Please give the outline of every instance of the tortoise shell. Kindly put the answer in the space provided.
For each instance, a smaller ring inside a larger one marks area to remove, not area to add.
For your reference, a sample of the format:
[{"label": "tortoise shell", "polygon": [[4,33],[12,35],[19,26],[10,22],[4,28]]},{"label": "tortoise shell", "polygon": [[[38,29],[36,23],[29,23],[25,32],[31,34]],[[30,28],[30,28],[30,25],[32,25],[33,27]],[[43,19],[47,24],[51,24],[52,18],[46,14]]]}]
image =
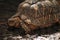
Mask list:
[{"label": "tortoise shell", "polygon": [[[60,20],[59,15],[60,17],[59,8],[59,4],[56,2],[58,1],[52,0],[53,1],[45,0],[40,1],[42,0],[25,0],[23,3],[19,4],[18,9],[16,14],[11,17],[8,21],[9,21],[9,24],[10,26],[13,25],[16,27],[20,26],[18,25],[22,26],[22,28],[26,29],[24,30],[28,32],[29,31],[34,30],[38,28],[42,28],[51,26],[53,23],[59,22],[59,18]],[[15,22],[12,22],[13,21]],[[12,23],[14,24],[11,24]]]}]

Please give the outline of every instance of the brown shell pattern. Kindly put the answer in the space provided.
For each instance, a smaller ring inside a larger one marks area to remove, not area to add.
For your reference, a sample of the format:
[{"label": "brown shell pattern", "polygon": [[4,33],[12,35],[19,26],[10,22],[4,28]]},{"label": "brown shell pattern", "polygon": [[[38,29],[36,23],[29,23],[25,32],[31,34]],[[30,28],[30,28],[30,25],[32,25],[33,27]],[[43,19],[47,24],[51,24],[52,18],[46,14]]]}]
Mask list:
[{"label": "brown shell pattern", "polygon": [[[30,24],[30,28],[33,29],[34,29],[35,26],[45,27],[51,26],[52,24],[60,21],[59,18],[60,20],[59,15],[60,17],[59,6],[59,5],[57,1],[51,0],[53,1],[47,0],[43,1],[33,0],[28,1],[26,0],[26,1],[20,4],[19,5],[18,10],[16,14],[9,19],[13,18],[18,17],[22,20],[25,21],[23,22],[27,24],[25,25],[29,24],[28,25]],[[34,27],[31,27],[32,24]],[[36,28],[37,28],[38,27],[36,27]]]}]

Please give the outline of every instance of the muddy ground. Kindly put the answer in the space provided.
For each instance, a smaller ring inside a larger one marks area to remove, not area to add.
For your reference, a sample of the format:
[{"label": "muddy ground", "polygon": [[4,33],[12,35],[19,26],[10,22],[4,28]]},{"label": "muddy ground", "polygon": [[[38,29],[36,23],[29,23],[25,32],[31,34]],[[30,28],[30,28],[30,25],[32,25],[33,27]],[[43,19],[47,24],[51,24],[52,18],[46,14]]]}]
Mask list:
[{"label": "muddy ground", "polygon": [[[36,37],[37,38],[37,37],[42,37],[43,36],[44,37],[44,35],[49,35],[49,36],[45,36],[45,37],[48,37],[48,38],[52,35],[53,38],[55,36],[55,37],[59,37],[60,34],[60,25],[58,23],[51,26],[51,27],[48,27],[48,28],[43,28],[42,29],[40,28],[31,32],[30,34],[27,35],[27,34],[25,34],[23,33],[23,30],[20,29],[20,28],[9,28],[8,26],[5,25],[0,25],[0,40],[5,40],[6,37],[8,38],[6,40],[8,39],[8,40],[13,39],[15,37],[17,38],[19,36],[19,39],[21,37],[21,38],[25,38],[28,37],[29,39],[31,37],[33,38],[34,37],[35,38]],[[8,39],[9,37],[10,39]],[[56,35],[58,35],[56,36]],[[22,32],[22,33],[21,33]],[[11,38],[10,38],[11,37]],[[15,40],[15,39],[14,40]]]}]

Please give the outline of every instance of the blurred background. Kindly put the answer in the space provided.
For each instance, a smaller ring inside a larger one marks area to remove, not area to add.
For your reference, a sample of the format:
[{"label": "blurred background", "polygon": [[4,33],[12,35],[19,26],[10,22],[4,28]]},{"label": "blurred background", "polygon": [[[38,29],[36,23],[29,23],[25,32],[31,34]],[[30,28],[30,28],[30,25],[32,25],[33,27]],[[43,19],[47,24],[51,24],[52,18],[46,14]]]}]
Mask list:
[{"label": "blurred background", "polygon": [[0,0],[0,24],[3,20],[4,21],[9,18],[16,13],[17,8],[19,4],[20,3],[24,1],[25,0]]}]

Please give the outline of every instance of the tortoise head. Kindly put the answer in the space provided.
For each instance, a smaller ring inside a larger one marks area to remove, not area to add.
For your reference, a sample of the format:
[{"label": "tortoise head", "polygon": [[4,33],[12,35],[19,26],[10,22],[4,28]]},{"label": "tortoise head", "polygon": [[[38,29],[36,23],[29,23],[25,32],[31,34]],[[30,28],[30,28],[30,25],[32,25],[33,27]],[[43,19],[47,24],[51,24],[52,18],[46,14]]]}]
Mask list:
[{"label": "tortoise head", "polygon": [[19,24],[20,20],[17,16],[16,18],[12,18],[8,19],[8,25],[12,27],[13,26],[17,28],[18,26],[19,28]]}]

